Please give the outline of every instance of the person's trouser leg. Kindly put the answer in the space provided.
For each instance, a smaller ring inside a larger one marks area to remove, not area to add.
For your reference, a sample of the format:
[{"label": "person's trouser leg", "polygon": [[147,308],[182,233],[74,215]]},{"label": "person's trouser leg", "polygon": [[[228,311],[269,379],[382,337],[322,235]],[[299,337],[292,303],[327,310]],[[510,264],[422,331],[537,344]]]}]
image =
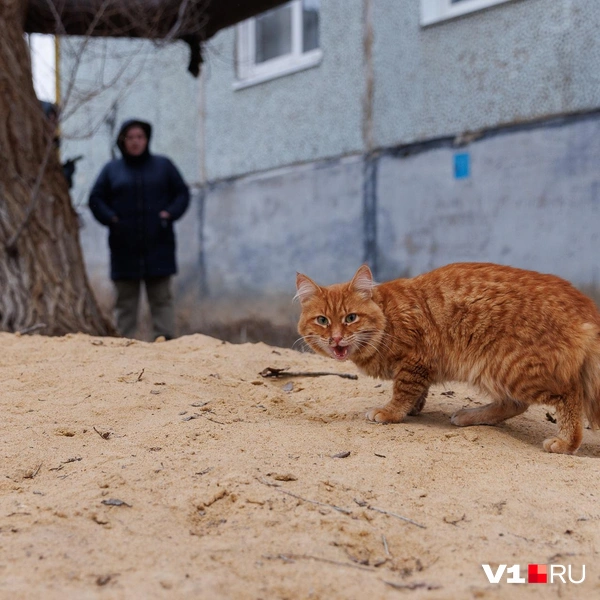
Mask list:
[{"label": "person's trouser leg", "polygon": [[133,338],[136,333],[141,280],[114,280],[117,295],[115,307],[115,316],[118,332],[124,337],[129,338]]},{"label": "person's trouser leg", "polygon": [[166,277],[154,277],[145,279],[146,291],[152,317],[154,339],[160,336],[164,336],[167,340],[175,338],[175,316],[174,299],[171,288],[171,277]]}]

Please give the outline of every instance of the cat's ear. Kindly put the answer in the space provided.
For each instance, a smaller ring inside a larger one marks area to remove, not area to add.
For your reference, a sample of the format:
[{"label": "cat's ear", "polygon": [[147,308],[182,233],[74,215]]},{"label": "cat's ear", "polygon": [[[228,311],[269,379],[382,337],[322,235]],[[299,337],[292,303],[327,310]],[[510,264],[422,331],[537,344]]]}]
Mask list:
[{"label": "cat's ear", "polygon": [[298,299],[302,303],[304,303],[312,298],[320,289],[318,285],[308,277],[300,273],[297,273],[296,280],[297,293],[294,299]]},{"label": "cat's ear", "polygon": [[371,299],[373,289],[376,285],[373,279],[372,273],[368,265],[364,264],[358,269],[351,282],[350,287],[358,292],[365,299]]}]

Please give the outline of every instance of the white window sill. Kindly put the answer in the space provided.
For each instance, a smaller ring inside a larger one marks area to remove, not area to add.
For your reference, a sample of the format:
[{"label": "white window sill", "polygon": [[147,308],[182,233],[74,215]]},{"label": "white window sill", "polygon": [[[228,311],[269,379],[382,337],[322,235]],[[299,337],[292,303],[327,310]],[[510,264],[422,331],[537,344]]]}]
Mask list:
[{"label": "white window sill", "polygon": [[258,68],[255,73],[248,76],[233,83],[233,90],[239,90],[256,85],[301,71],[318,66],[322,60],[323,54],[321,49],[316,49],[296,57],[289,57],[284,60],[280,59],[275,59],[272,66],[267,63],[260,65],[260,71]]},{"label": "white window sill", "polygon": [[458,17],[493,6],[511,1],[512,0],[467,0],[451,6],[446,0],[421,0],[421,17],[420,22],[421,26],[426,26]]}]

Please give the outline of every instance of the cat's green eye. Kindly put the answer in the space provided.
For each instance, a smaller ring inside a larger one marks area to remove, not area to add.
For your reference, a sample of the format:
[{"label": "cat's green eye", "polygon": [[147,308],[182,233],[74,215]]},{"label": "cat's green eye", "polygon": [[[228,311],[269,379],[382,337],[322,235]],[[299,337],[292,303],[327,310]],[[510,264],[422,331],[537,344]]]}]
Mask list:
[{"label": "cat's green eye", "polygon": [[351,323],[355,322],[358,318],[358,315],[354,313],[350,313],[352,314],[348,314],[345,318],[345,322],[347,323]]},{"label": "cat's green eye", "polygon": [[324,316],[321,315],[316,318],[316,323],[324,327],[328,325],[329,323],[328,319]]}]

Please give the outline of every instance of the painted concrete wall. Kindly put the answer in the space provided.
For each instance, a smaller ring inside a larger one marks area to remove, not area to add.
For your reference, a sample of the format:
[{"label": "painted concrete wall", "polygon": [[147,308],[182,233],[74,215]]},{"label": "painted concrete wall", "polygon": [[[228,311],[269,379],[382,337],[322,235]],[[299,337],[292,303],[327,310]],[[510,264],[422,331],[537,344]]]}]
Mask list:
[{"label": "painted concrete wall", "polygon": [[[318,67],[241,90],[235,90],[235,28],[220,33],[209,45],[206,73],[206,160],[208,181],[287,165],[370,150],[362,130],[372,128],[372,147],[381,148],[588,110],[600,107],[600,37],[600,3],[583,0],[517,0],[426,27],[419,24],[420,0],[323,0],[321,7],[321,44],[324,62]],[[367,122],[367,75],[373,76],[372,122]],[[364,51],[369,12],[373,33],[372,58]]]},{"label": "painted concrete wall", "polygon": [[[408,155],[390,150],[371,159],[374,163],[374,204],[370,207],[364,203],[364,156],[349,157],[339,161],[326,161],[240,178],[208,188],[206,193],[205,248],[208,288],[213,296],[240,294],[254,298],[271,293],[293,296],[295,271],[304,272],[323,285],[349,279],[365,258],[365,225],[373,209],[376,222],[376,254],[374,260],[380,281],[419,274],[448,263],[459,261],[489,261],[558,274],[583,287],[600,289],[600,168],[600,114],[552,122],[526,128],[502,131],[456,149],[450,140]],[[470,176],[461,180],[454,177],[454,157],[458,153],[470,156]]]},{"label": "painted concrete wall", "polygon": [[348,157],[343,159],[278,170],[259,176],[250,176],[214,185],[206,190],[204,254],[208,289],[211,296],[234,295],[255,297],[275,293],[287,295],[290,299],[295,293],[295,274],[299,271],[319,280],[333,282],[342,277],[351,277],[363,258],[362,181],[362,157]]},{"label": "painted concrete wall", "polygon": [[235,27],[223,31],[209,42],[205,51],[205,138],[207,179],[211,180],[362,151],[362,106],[364,91],[362,0],[323,0],[321,4],[320,46],[323,52],[323,62],[317,67],[239,90],[232,89],[236,80],[235,65]]},{"label": "painted concrete wall", "polygon": [[[461,261],[489,261],[558,274],[581,286],[600,288],[600,169],[600,119],[597,115],[567,123],[548,124],[535,128],[504,132],[475,142],[463,148],[442,147],[403,157],[390,152],[379,159],[377,177],[377,234],[379,275],[381,279],[415,275],[450,262]],[[471,177],[456,180],[453,174],[454,156],[458,153],[469,153],[471,162]]]},{"label": "painted concrete wall", "polygon": [[376,147],[386,147],[535,119],[546,116],[594,109],[600,105],[600,36],[600,3],[586,0],[516,0],[427,27],[419,26],[419,0],[373,0],[374,44],[373,48],[374,94],[374,141]]},{"label": "painted concrete wall", "polygon": [[[598,223],[596,164],[600,151],[589,137],[595,135],[596,118],[550,126],[545,120],[550,116],[597,110],[600,105],[600,42],[596,34],[600,19],[600,4],[579,0],[517,0],[428,27],[420,26],[418,0],[370,0],[354,3],[323,2],[321,17],[324,61],[321,67],[239,91],[233,91],[234,67],[214,68],[206,86],[206,143],[208,180],[243,175],[227,186],[227,207],[237,207],[243,216],[226,230],[237,248],[246,246],[237,258],[277,254],[277,262],[288,253],[284,243],[272,248],[259,231],[248,232],[234,224],[247,222],[246,194],[268,207],[263,216],[277,230],[288,207],[304,200],[308,171],[302,166],[275,177],[279,182],[273,189],[242,174],[263,170],[262,182],[270,181],[269,168],[369,150],[360,132],[372,128],[372,146],[383,153],[375,159],[376,254],[373,258],[383,279],[405,274],[415,274],[454,260],[490,260],[559,273],[581,285],[598,284],[598,272],[594,262],[598,239],[593,227]],[[455,149],[449,145],[401,158],[403,145],[540,119],[539,127],[487,137],[470,146],[472,177],[455,181],[452,168]],[[355,225],[357,252],[341,256],[333,269],[322,269],[323,280],[343,279],[366,256],[365,221],[368,217],[365,174],[356,169],[363,186],[360,221]],[[315,88],[322,99],[354,89],[351,122],[341,112],[344,128],[327,110],[322,113],[334,136],[323,140],[321,124],[308,109]],[[345,206],[343,199],[336,211],[329,207],[321,227],[311,228],[312,263],[328,259],[319,240],[335,233],[336,212]],[[335,67],[358,78],[359,83],[337,87],[325,67],[333,50]],[[230,288],[213,276],[224,257],[207,244],[209,287]],[[234,33],[230,30],[218,38],[218,56],[233,56]],[[365,53],[365,6],[369,8],[374,43],[370,54]],[[207,228],[227,220],[216,218],[210,207],[213,191],[207,194]],[[331,48],[326,41],[331,32],[344,30],[342,45]],[[365,109],[368,74],[373,76],[372,110]],[[278,290],[283,283],[278,272],[269,274],[269,286]],[[227,276],[233,282],[236,276],[235,260],[228,260]],[[327,194],[343,196],[343,190],[331,187]],[[299,259],[292,251],[284,263]],[[364,122],[370,111],[373,122]],[[326,185],[339,184],[333,177]],[[246,141],[253,150],[248,156]],[[243,286],[253,288],[251,279]]]}]

